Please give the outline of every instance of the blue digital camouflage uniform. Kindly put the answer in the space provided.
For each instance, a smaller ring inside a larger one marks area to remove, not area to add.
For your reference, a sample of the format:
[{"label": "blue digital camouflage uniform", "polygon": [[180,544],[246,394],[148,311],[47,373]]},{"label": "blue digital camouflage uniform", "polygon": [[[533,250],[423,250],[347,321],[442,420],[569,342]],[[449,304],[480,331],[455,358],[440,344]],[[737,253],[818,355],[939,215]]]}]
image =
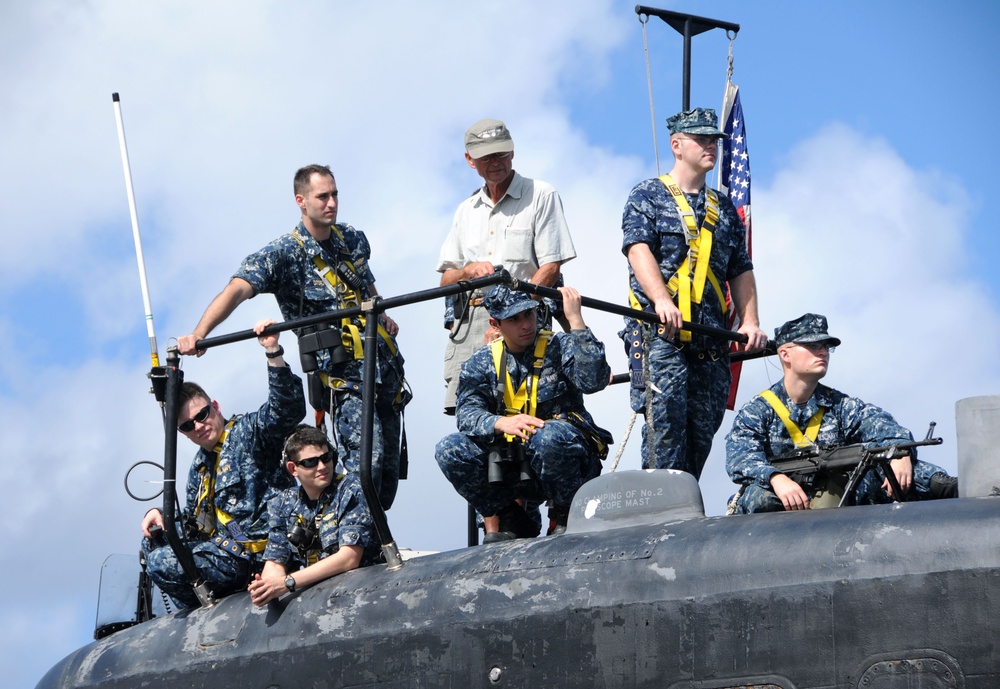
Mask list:
[{"label": "blue digital camouflage uniform", "polygon": [[[584,483],[600,474],[601,464],[584,433],[567,421],[553,418],[575,412],[592,424],[592,418],[584,407],[583,396],[603,389],[609,384],[610,372],[602,343],[588,329],[556,334],[548,344],[538,385],[536,416],[546,424],[525,443],[525,451],[537,480],[510,485],[488,482],[488,455],[491,448],[506,442],[503,435],[494,434],[495,423],[505,412],[504,402],[496,396],[497,374],[490,346],[482,347],[463,365],[458,388],[456,415],[459,432],[447,436],[437,444],[435,457],[442,471],[459,493],[482,515],[492,515],[512,504],[517,496],[537,500],[552,499],[556,508],[568,508],[577,489]],[[512,383],[516,389],[530,373],[534,360],[532,347],[518,355],[510,353],[507,360]]]},{"label": "blue digital camouflage uniform", "polygon": [[[690,343],[681,344],[677,338],[669,340],[633,319],[626,318],[626,328],[619,333],[629,354],[633,340],[646,341],[648,374],[656,389],[652,398],[652,416],[643,427],[642,444],[643,468],[678,468],[699,477],[709,454],[713,437],[722,422],[731,378],[728,353],[729,343],[694,334]],[[647,243],[666,281],[673,276],[688,255],[684,226],[675,202],[660,179],[649,179],[632,189],[623,214],[623,252],[627,257],[630,246],[639,243]],[[728,281],[753,268],[746,249],[744,226],[730,200],[719,193],[719,220],[713,232],[713,242],[709,265],[720,282]],[[727,328],[721,305],[713,288],[706,282],[702,304],[692,304],[691,322],[719,328]],[[633,410],[646,413],[646,390],[634,372],[630,403]],[[700,228],[705,216],[706,192],[704,187],[698,195],[686,194]],[[629,265],[630,287],[644,311],[654,310]],[[651,425],[654,438],[647,437]]]},{"label": "blue digital camouflage uniform", "polygon": [[[287,572],[291,573],[335,553],[343,546],[360,546],[364,548],[360,566],[367,566],[378,562],[380,552],[373,528],[372,518],[364,498],[357,474],[348,474],[332,483],[314,502],[298,487],[289,488],[272,498],[267,505],[269,536],[263,559],[284,565]],[[290,543],[287,535],[301,517],[305,524],[314,526],[319,516],[318,542],[311,549],[306,545],[302,549]]]},{"label": "blue digital camouflage uniform", "polygon": [[[783,505],[771,489],[770,478],[777,470],[768,459],[796,449],[783,423],[765,399],[758,395],[748,402],[739,412],[727,437],[727,470],[734,483],[746,486],[737,503],[736,513],[783,511]],[[816,441],[820,447],[860,443],[879,445],[914,441],[910,431],[898,424],[890,414],[883,409],[820,384],[804,407],[800,407],[791,401],[782,381],[769,388],[788,409],[792,419],[801,429],[805,428],[809,419],[822,407],[825,411]],[[917,460],[917,450],[913,448],[913,483],[907,499],[929,499],[930,476],[945,471],[936,465]],[[893,501],[881,487],[885,478],[880,468],[866,476],[857,490],[857,504],[877,504]],[[812,497],[810,489],[804,488],[807,494]]]},{"label": "blue digital camouflage uniform", "polygon": [[[282,466],[281,455],[284,441],[305,415],[305,403],[301,379],[286,366],[268,366],[269,397],[258,411],[235,416],[221,451],[214,486],[214,506],[229,515],[250,541],[267,539],[266,503],[271,497],[294,483]],[[224,526],[215,514],[214,535],[197,530],[189,542],[198,571],[215,595],[221,596],[245,589],[252,567],[259,562],[259,554],[241,558],[212,537],[233,540],[232,528]],[[142,545],[150,578],[182,608],[197,607],[199,603],[176,557],[162,535],[152,542],[144,537]],[[181,521],[187,524],[194,516],[204,473],[215,470],[216,454],[200,448],[191,464],[187,484],[186,508]]]},{"label": "blue digital camouflage uniform", "polygon": [[[315,240],[300,223],[294,232],[303,240],[301,245],[291,233],[280,237],[245,259],[234,277],[244,278],[253,288],[255,293],[274,293],[283,317],[288,320],[344,308],[327,283],[317,276],[311,257],[319,255],[334,269],[342,260],[350,260],[364,285],[360,293],[363,300],[372,297],[369,288],[375,280],[368,263],[371,251],[365,234],[346,224],[337,224],[344,241],[335,232],[331,233],[328,249]],[[403,358],[397,347],[394,355],[385,339],[378,337],[377,389],[372,450],[372,478],[379,490],[380,504],[387,510],[393,503],[399,479],[401,419],[402,401],[398,399],[403,379]],[[355,359],[339,364],[333,363],[327,350],[315,353],[319,370],[334,378],[357,383],[342,388],[333,394],[332,416],[339,456],[349,472],[358,472],[360,465],[362,400],[359,391],[362,378],[362,359]],[[358,317],[352,320],[363,336],[364,329]]]}]

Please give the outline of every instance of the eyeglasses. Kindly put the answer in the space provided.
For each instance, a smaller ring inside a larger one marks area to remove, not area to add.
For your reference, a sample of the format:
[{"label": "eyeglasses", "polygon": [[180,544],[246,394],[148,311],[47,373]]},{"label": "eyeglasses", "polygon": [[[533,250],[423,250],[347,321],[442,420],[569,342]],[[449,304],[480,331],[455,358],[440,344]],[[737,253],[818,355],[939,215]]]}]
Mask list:
[{"label": "eyeglasses", "polygon": [[703,147],[713,146],[718,144],[720,138],[715,136],[705,135],[691,135],[687,136],[679,137],[676,138],[690,140]]},{"label": "eyeglasses", "polygon": [[496,153],[480,157],[475,160],[479,161],[486,162],[500,161],[508,159],[512,155],[513,151],[507,151],[509,152]]},{"label": "eyeglasses", "polygon": [[806,349],[814,353],[825,350],[832,354],[836,350],[836,346],[831,344],[827,341],[822,341],[820,342],[794,343],[798,346]]},{"label": "eyeglasses", "polygon": [[178,425],[178,430],[185,433],[191,432],[195,427],[195,423],[204,423],[209,416],[212,410],[211,403],[203,407],[200,411],[188,420]]},{"label": "eyeglasses", "polygon": [[311,469],[317,467],[319,463],[328,464],[332,462],[332,450],[327,450],[326,452],[320,455],[308,458],[297,460],[293,460],[296,465],[302,467]]}]

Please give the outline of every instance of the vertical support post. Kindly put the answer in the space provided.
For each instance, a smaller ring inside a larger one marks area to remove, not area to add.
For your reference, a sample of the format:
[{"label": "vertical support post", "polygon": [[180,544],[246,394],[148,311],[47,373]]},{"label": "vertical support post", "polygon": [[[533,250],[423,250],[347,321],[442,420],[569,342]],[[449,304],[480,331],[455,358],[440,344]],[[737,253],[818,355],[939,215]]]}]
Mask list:
[{"label": "vertical support post", "polygon": [[467,512],[467,542],[469,547],[473,547],[479,545],[479,533],[477,519],[477,511],[469,504]]},{"label": "vertical support post", "polygon": [[169,347],[167,351],[167,366],[162,370],[166,377],[165,394],[163,411],[165,440],[164,459],[164,480],[162,513],[164,525],[164,535],[191,584],[200,603],[206,607],[214,605],[215,599],[198,572],[192,554],[177,532],[175,506],[177,502],[176,477],[177,431],[177,420],[179,412],[179,396],[184,373],[179,369],[179,354],[176,347]]},{"label": "vertical support post", "polygon": [[359,479],[379,538],[383,554],[390,570],[398,569],[403,566],[403,561],[396,545],[393,540],[372,476],[372,455],[377,377],[378,324],[381,312],[379,304],[380,298],[376,297],[363,303],[362,308],[366,315],[364,341],[364,353],[362,379],[362,408]]},{"label": "vertical support post", "polygon": [[683,71],[682,94],[682,111],[687,111],[691,109],[690,105],[691,69],[691,54],[692,22],[691,17],[687,17],[684,21],[683,42]]}]

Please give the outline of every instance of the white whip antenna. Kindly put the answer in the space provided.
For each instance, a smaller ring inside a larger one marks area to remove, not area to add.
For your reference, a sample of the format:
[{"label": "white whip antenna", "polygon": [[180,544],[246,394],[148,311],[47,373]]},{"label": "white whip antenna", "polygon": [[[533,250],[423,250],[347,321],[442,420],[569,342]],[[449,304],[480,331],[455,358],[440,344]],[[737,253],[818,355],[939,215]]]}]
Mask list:
[{"label": "white whip antenna", "polygon": [[158,352],[145,267],[141,243],[141,239],[132,180],[120,103],[119,95],[116,91],[112,96],[122,160],[137,260],[141,288],[145,312],[145,318],[150,346],[151,361],[154,368],[159,367]]}]

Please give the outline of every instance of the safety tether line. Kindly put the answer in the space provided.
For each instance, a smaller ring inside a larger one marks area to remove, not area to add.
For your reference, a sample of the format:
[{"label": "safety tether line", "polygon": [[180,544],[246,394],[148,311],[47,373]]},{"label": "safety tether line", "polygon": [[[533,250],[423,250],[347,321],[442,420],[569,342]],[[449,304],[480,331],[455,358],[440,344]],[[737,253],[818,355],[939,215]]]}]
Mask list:
[{"label": "safety tether line", "polygon": [[661,176],[658,155],[657,130],[652,85],[648,41],[646,26],[649,19],[649,15],[639,15],[639,20],[642,25],[643,42],[645,59],[650,107],[655,162],[656,164],[657,176]]},{"label": "safety tether line", "polygon": [[623,454],[639,412],[633,411],[624,433],[624,435],[617,452],[609,469],[609,473],[616,471],[618,465]]}]

